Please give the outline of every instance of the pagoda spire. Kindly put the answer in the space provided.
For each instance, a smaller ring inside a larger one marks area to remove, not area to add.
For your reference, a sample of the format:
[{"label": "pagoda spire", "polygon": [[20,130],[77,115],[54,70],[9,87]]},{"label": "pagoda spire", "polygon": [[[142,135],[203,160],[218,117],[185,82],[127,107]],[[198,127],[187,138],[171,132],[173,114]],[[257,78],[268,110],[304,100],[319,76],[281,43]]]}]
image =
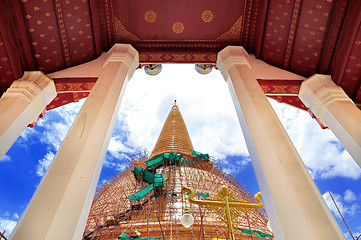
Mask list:
[{"label": "pagoda spire", "polygon": [[159,136],[150,158],[153,158],[161,154],[166,153],[174,152],[190,156],[192,155],[191,151],[193,150],[193,146],[186,127],[185,123],[177,105],[176,100],[175,100],[171,110],[164,124],[161,132]]}]

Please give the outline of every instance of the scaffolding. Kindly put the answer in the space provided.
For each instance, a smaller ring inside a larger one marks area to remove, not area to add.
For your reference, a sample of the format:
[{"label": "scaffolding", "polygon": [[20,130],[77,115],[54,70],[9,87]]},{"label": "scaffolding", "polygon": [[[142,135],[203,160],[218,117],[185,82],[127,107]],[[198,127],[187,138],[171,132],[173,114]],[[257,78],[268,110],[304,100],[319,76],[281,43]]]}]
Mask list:
[{"label": "scaffolding", "polygon": [[[98,189],[91,207],[84,234],[83,240],[137,239],[142,240],[166,239],[171,240],[180,239],[184,240],[193,239],[203,240],[208,239],[216,240],[228,239],[227,225],[224,221],[226,212],[221,209],[212,209],[202,208],[194,204],[189,207],[195,219],[194,223],[189,229],[181,226],[180,219],[184,212],[186,202],[186,198],[182,191],[182,184],[195,190],[198,199],[207,198],[215,198],[220,188],[225,185],[237,200],[256,203],[251,194],[234,178],[215,166],[208,154],[203,154],[194,150],[191,140],[177,104],[174,103],[150,157],[149,158],[144,150],[141,154],[136,154],[129,161],[129,168],[115,176]],[[272,234],[268,229],[266,212],[262,209],[246,213],[240,212],[233,209],[233,218],[236,239],[272,238]]]},{"label": "scaffolding", "polygon": [[[218,211],[202,208],[196,205],[191,205],[190,209],[195,219],[194,223],[189,229],[185,228],[179,223],[185,206],[185,198],[181,189],[181,184],[187,185],[196,191],[198,200],[206,197],[213,198],[223,184],[228,187],[230,192],[239,200],[255,203],[252,195],[233,177],[214,166],[213,162],[201,155],[194,154],[191,161],[164,161],[155,169],[147,167],[145,154],[144,160],[136,159],[130,168],[116,175],[99,188],[95,195],[84,233],[84,239],[119,239],[122,234],[130,239],[228,239],[227,224],[223,221],[225,213],[222,209]],[[267,227],[268,218],[263,208],[252,212],[244,213],[238,212],[233,220],[238,230],[235,233],[236,239],[258,239],[255,234],[251,235],[249,230],[265,233],[265,237],[273,235]],[[149,187],[152,183],[143,179],[139,171],[140,167],[167,180],[162,187]],[[141,198],[132,200],[128,198],[144,189],[150,189],[149,194],[143,194]]]}]

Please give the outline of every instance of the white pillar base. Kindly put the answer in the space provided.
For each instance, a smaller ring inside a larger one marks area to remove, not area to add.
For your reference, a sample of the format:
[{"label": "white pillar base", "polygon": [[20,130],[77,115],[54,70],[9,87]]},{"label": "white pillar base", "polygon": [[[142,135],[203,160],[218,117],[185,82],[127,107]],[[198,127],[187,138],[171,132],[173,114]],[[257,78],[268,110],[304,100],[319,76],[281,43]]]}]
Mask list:
[{"label": "white pillar base", "polygon": [[54,82],[40,71],[31,71],[33,72],[26,71],[22,77],[14,82],[9,89],[5,92],[0,100],[0,159],[3,157],[12,145],[28,125],[36,119],[43,112],[45,108],[57,95]]},{"label": "white pillar base", "polygon": [[230,46],[222,50],[218,55],[217,65],[228,84],[245,138],[259,185],[264,198],[265,205],[276,239],[281,240],[309,240],[313,239],[317,240],[346,239],[308,172],[287,134],[260,87],[255,76],[252,71],[248,61],[248,55],[242,47]]},{"label": "white pillar base", "polygon": [[127,44],[116,44],[108,53],[108,58],[98,79],[91,93],[79,113],[54,159],[18,223],[10,238],[14,240],[40,240],[44,239],[55,240],[81,240],[82,236],[105,156],[126,84],[139,64],[137,51],[131,46]]},{"label": "white pillar base", "polygon": [[299,97],[307,107],[309,107],[316,116],[318,118],[322,121],[322,123],[330,129],[361,168],[361,112],[353,102],[341,88],[335,84],[329,75],[324,75],[316,74],[311,77],[302,83],[299,93]]}]

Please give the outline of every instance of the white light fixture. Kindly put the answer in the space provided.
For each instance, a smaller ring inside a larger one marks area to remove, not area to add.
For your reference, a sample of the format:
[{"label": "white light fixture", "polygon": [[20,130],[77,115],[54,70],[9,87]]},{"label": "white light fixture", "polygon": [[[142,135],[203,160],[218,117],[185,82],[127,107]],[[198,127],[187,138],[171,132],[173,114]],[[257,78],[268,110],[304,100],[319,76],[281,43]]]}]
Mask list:
[{"label": "white light fixture", "polygon": [[160,64],[146,64],[144,68],[145,71],[148,75],[153,76],[157,75],[158,74],[162,71],[162,65]]},{"label": "white light fixture", "polygon": [[270,221],[268,221],[267,224],[267,228],[272,232],[273,232],[272,229]]},{"label": "white light fixture", "polygon": [[210,73],[212,70],[212,65],[210,64],[195,64],[195,68],[197,72],[203,75]]},{"label": "white light fixture", "polygon": [[188,228],[192,225],[194,221],[194,217],[190,214],[190,212],[188,208],[185,208],[184,213],[180,220],[181,220],[181,224],[186,228]]}]

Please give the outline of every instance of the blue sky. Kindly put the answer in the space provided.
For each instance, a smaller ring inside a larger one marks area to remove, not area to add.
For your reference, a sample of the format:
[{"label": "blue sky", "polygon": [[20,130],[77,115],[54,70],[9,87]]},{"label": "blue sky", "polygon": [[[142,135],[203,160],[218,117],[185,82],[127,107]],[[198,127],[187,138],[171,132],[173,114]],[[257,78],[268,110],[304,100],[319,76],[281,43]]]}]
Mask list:
[{"label": "blue sky", "polygon": [[[204,76],[195,72],[194,65],[164,65],[162,73],[155,77],[147,76],[143,70],[137,70],[127,87],[118,118],[109,146],[99,183],[100,185],[126,167],[126,157],[143,149],[152,150],[174,99],[179,103],[179,107],[187,126],[195,150],[209,154],[220,161],[222,169],[236,177],[253,195],[259,190],[248,153],[227,86],[219,72],[215,70]],[[342,146],[330,130],[322,130],[314,119],[306,112],[274,101],[270,101],[319,189],[346,236],[351,239],[328,194],[330,190],[355,237],[361,234],[361,170]],[[34,128],[27,128],[6,155],[0,161],[0,231],[5,231],[8,236],[25,208],[61,143],[84,101],[79,101],[48,112],[37,124]]]}]

